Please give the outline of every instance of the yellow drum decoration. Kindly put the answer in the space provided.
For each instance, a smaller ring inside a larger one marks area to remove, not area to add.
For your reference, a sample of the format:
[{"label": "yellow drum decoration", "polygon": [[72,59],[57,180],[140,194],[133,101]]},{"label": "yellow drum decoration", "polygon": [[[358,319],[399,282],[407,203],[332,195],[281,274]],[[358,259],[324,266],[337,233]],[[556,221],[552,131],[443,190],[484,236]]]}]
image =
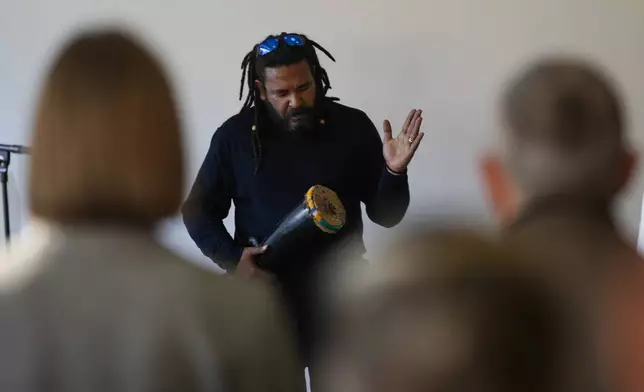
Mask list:
[{"label": "yellow drum decoration", "polygon": [[335,192],[325,186],[319,185],[315,185],[308,190],[305,196],[305,200],[315,224],[321,230],[327,233],[334,234],[338,232],[343,227],[346,222],[346,211],[344,206]]}]

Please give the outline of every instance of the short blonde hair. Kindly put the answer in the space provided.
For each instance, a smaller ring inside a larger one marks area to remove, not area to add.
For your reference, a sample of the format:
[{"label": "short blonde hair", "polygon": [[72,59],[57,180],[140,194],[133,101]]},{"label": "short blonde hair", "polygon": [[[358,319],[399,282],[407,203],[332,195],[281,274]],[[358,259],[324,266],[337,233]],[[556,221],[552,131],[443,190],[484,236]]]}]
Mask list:
[{"label": "short blonde hair", "polygon": [[172,92],[163,68],[152,55],[132,38],[118,31],[86,33],[72,40],[57,58],[47,76],[37,110],[34,127],[30,193],[31,209],[35,216],[62,223],[111,223],[133,225],[150,225],[177,212],[181,201],[183,177],[183,162],[179,120]]}]

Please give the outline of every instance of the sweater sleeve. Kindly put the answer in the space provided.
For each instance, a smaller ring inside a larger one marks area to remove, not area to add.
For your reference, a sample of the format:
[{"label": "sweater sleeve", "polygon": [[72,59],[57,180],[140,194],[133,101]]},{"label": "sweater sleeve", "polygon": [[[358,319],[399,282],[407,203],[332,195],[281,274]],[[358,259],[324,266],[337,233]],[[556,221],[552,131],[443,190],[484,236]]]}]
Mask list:
[{"label": "sweater sleeve", "polygon": [[243,247],[236,243],[224,225],[223,220],[228,216],[232,200],[234,182],[232,174],[229,150],[225,139],[218,130],[211,140],[211,144],[187,199],[184,204],[182,210],[183,220],[189,234],[203,253],[224,269],[229,270],[235,267],[241,256]]},{"label": "sweater sleeve", "polygon": [[362,144],[364,180],[363,186],[362,201],[365,205],[367,214],[372,221],[384,227],[392,227],[398,224],[403,218],[409,205],[410,197],[407,173],[393,174],[387,169],[383,154],[383,144],[378,131],[369,118],[363,113],[364,119],[358,126],[364,129]]}]

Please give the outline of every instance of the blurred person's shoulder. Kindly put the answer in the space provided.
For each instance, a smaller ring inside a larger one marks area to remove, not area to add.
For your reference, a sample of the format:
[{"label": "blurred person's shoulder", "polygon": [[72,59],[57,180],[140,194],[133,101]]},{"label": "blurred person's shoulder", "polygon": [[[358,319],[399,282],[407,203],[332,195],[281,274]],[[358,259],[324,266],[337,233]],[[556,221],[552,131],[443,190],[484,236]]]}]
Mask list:
[{"label": "blurred person's shoulder", "polygon": [[158,244],[156,259],[165,258],[164,266],[158,269],[156,273],[159,280],[164,282],[162,296],[168,296],[183,295],[189,301],[209,310],[208,312],[216,322],[226,319],[239,321],[246,328],[259,327],[263,322],[267,312],[280,312],[278,296],[274,288],[261,282],[241,280],[227,274],[220,274],[196,265],[184,259]]},{"label": "blurred person's shoulder", "polygon": [[54,253],[63,247],[64,240],[54,226],[43,220],[31,219],[19,233],[12,238],[12,242],[0,254],[0,295],[8,295],[16,293],[38,276],[38,274],[48,266],[48,260],[47,255]]},{"label": "blurred person's shoulder", "polygon": [[[224,363],[229,377],[244,390],[278,390],[286,392],[305,390],[300,388],[301,370],[297,361],[295,346],[292,340],[293,330],[275,288],[268,284],[258,281],[246,281],[226,275],[216,275],[211,272],[192,265],[186,265],[183,269],[187,281],[191,283],[187,300],[172,305],[167,320],[188,336],[199,336],[194,329],[194,320],[199,320],[200,343],[216,349],[219,360]],[[173,300],[171,294],[163,302],[171,304]],[[175,294],[184,295],[183,287],[181,291],[173,290]]]}]

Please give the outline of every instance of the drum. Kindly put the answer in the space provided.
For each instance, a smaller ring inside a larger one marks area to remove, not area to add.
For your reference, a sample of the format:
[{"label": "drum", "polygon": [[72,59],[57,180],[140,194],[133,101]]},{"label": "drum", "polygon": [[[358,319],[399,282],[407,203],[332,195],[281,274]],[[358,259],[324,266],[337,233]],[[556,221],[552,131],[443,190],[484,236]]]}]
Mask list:
[{"label": "drum", "polygon": [[275,230],[259,245],[268,247],[267,251],[257,260],[257,264],[260,268],[268,270],[276,270],[285,262],[297,256],[295,250],[299,247],[305,246],[309,243],[315,244],[318,237],[333,235],[340,231],[346,223],[346,211],[341,201],[335,192],[328,188],[320,185],[315,185],[307,191],[302,202],[295,207],[279,224]]}]

